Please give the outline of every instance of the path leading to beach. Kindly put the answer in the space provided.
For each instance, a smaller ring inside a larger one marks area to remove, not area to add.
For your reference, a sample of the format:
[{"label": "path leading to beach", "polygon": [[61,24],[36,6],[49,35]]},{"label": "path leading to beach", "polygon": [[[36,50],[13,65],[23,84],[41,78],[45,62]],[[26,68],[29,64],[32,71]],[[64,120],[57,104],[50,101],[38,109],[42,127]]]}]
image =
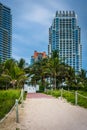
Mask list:
[{"label": "path leading to beach", "polygon": [[[4,126],[2,123],[0,126],[0,130],[16,130],[16,128],[21,128],[18,130],[87,130],[87,109],[82,108],[77,106],[74,106],[70,104],[63,100],[59,99],[53,98],[50,96],[38,94],[30,94],[29,96],[28,94],[26,101],[24,103],[24,108],[21,108],[20,106],[19,110],[20,118],[19,117],[20,122],[18,123],[13,123],[15,120],[15,116],[9,117],[9,119],[7,119],[8,123],[8,124],[6,124],[6,120],[4,123]],[[8,126],[6,127],[9,123],[10,123],[10,124],[9,128]],[[10,121],[9,120],[10,118]]]}]

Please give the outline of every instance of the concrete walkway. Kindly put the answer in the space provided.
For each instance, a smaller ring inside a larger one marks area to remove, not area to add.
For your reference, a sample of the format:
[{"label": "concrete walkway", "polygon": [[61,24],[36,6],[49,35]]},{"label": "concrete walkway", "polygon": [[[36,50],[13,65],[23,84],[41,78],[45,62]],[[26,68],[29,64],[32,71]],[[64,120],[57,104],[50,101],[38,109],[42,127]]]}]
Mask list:
[{"label": "concrete walkway", "polygon": [[[51,98],[46,98],[45,94],[43,97],[42,94],[40,99],[40,95],[37,96],[33,94],[33,97],[28,95],[26,101],[24,103],[24,108],[21,108],[19,109],[20,119],[19,118],[20,122],[19,123],[15,123],[13,126],[11,122],[12,127],[6,127],[5,129],[5,123],[1,125],[1,129],[0,130],[16,130],[16,128],[21,128],[18,130],[87,130],[87,109],[82,108],[77,106],[78,107],[71,105],[65,101],[64,100],[62,101],[59,99]],[[39,98],[36,98],[37,97]]]}]

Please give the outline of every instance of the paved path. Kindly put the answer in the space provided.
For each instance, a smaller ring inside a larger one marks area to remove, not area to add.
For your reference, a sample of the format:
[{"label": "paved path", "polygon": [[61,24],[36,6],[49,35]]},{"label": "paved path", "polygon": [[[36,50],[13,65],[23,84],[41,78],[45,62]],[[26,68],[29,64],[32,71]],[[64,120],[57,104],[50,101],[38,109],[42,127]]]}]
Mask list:
[{"label": "paved path", "polygon": [[[50,96],[46,98],[46,95],[36,94],[31,94],[31,96],[28,95],[26,101],[24,103],[24,108],[21,108],[19,112],[20,114],[20,121],[17,125],[16,123],[16,128],[20,128],[20,130],[87,130],[87,109],[82,108],[77,106],[78,107],[71,105],[65,101],[64,100],[62,101],[59,99],[51,98]],[[10,129],[0,129],[1,130],[15,130],[14,127]],[[37,98],[38,97],[40,98]]]},{"label": "paved path", "polygon": [[52,96],[41,93],[29,93],[28,95],[27,93],[27,98],[31,99],[32,98],[36,99],[34,98],[41,98],[39,99],[44,98],[49,99],[54,98]]}]

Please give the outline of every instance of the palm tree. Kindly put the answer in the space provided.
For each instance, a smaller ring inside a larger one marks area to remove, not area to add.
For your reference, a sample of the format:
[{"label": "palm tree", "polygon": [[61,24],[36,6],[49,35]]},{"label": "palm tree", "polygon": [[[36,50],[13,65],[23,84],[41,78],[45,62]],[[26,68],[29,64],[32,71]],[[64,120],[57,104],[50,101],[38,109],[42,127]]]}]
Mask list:
[{"label": "palm tree", "polygon": [[[22,82],[23,81],[27,78],[26,77],[25,73],[23,69],[19,68],[17,62],[16,63],[14,59],[9,59],[11,60],[7,60],[4,64],[4,71],[1,73],[8,77],[10,77],[10,84],[14,87],[12,88],[18,87],[20,86],[16,86],[19,84],[20,78]],[[20,83],[21,83],[21,82],[20,81]]]},{"label": "palm tree", "polygon": [[34,63],[30,70],[31,75],[33,75],[32,78],[33,83],[35,83],[36,85],[37,81],[41,80],[43,85],[43,75],[44,77],[43,72],[43,62],[41,61]]},{"label": "palm tree", "polygon": [[75,73],[75,70],[70,66],[68,66],[68,74],[67,79],[68,89],[74,87],[75,88],[77,80]]},{"label": "palm tree", "polygon": [[22,58],[21,58],[18,63],[18,67],[22,69],[24,69],[26,64],[25,60]]},{"label": "palm tree", "polygon": [[83,69],[82,68],[79,74],[80,78],[85,79],[86,79],[86,71]]},{"label": "palm tree", "polygon": [[54,80],[53,79],[54,83],[53,82],[55,90],[56,88],[56,81],[59,70],[60,62],[58,52],[57,50],[56,50],[52,52],[52,56],[53,57],[49,58],[47,65],[47,66],[49,69],[51,74],[51,78],[55,79]]},{"label": "palm tree", "polygon": [[0,88],[3,88],[1,89],[5,88],[7,90],[10,86],[11,77],[7,75],[3,74],[0,76],[0,86],[1,84]]},{"label": "palm tree", "polygon": [[62,85],[63,82],[65,82],[68,76],[68,70],[67,65],[66,65],[63,63],[62,62],[59,66],[59,70],[57,74],[58,85],[62,84],[60,85]]}]

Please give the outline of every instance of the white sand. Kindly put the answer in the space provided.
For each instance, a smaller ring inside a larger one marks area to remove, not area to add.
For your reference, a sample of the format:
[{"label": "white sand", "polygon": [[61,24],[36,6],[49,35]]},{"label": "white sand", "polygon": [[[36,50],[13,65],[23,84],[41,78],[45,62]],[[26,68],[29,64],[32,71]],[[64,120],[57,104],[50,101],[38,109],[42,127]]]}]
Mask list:
[{"label": "white sand", "polygon": [[16,128],[20,128],[20,130],[87,130],[87,109],[82,108],[77,106],[74,106],[64,101],[65,100],[61,101],[60,99],[54,99],[56,98],[50,99],[46,99],[42,98],[44,99],[26,99],[26,101],[24,103],[24,108],[19,107],[20,121],[19,123],[15,123],[15,111],[13,112],[12,113],[1,125],[0,123],[0,130],[16,130]]}]

